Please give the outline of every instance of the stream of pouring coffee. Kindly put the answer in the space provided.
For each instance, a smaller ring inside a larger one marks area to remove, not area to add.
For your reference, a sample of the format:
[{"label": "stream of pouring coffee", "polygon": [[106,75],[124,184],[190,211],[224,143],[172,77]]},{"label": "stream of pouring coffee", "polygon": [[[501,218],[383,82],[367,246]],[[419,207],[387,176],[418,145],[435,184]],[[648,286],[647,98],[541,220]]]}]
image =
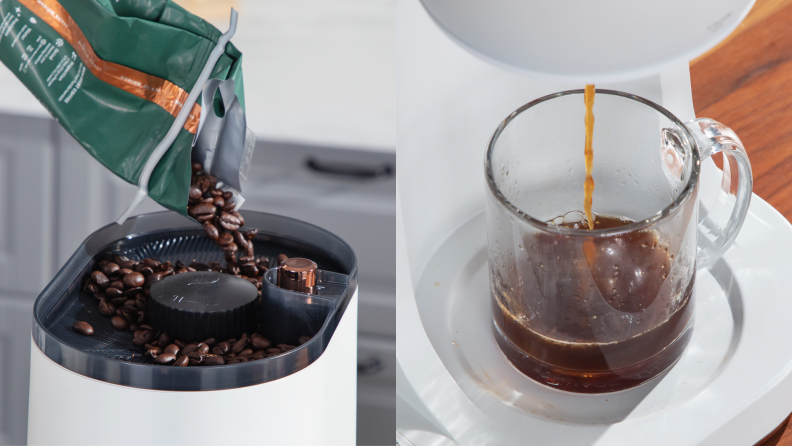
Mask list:
[{"label": "stream of pouring coffee", "polygon": [[592,177],[593,163],[593,154],[592,145],[594,121],[593,110],[595,91],[594,84],[585,85],[584,96],[584,100],[586,109],[585,118],[585,145],[584,150],[586,175],[584,185],[584,210],[590,230],[594,230],[594,221],[592,211],[593,192],[595,185]]}]

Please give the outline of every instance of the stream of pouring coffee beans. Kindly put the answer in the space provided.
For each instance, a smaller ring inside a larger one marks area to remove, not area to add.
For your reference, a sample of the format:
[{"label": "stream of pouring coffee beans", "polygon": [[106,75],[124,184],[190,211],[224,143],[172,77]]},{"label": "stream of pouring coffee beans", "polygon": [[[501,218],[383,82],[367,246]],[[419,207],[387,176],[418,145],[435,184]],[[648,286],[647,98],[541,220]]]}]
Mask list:
[{"label": "stream of pouring coffee beans", "polygon": [[[217,262],[205,264],[194,261],[187,266],[178,260],[173,264],[148,258],[138,261],[121,256],[101,260],[82,289],[97,298],[99,313],[110,318],[115,329],[134,332],[133,345],[145,350],[143,357],[146,362],[177,366],[207,366],[240,363],[278,355],[297,346],[286,344],[272,345],[271,341],[257,333],[241,335],[237,338],[218,341],[213,338],[192,342],[172,338],[166,333],[157,333],[148,323],[148,304],[151,285],[167,276],[193,271],[211,271],[227,273],[247,280],[256,285],[260,298],[263,276],[269,267],[269,258],[255,258],[252,239],[258,234],[256,229],[240,232],[239,228],[244,225],[244,218],[233,210],[235,203],[230,200],[232,193],[216,189],[217,179],[202,172],[200,164],[194,163],[188,210],[189,215],[203,224],[207,236],[218,244],[225,252],[226,268]],[[93,328],[85,321],[76,321],[72,327],[76,332],[88,336],[93,335]],[[276,260],[280,265],[287,257],[281,253]],[[298,339],[300,344],[307,342],[311,337],[305,336]],[[245,254],[237,259],[236,252],[241,249]]]}]

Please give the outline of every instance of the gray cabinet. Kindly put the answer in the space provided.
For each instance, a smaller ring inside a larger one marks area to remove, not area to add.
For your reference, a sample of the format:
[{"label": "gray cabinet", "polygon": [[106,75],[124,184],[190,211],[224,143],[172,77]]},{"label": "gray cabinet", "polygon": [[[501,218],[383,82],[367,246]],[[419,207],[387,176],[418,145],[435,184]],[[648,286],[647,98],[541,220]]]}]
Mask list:
[{"label": "gray cabinet", "polygon": [[[134,195],[136,188],[118,179],[92,158],[52,120],[0,115],[0,185],[4,190],[0,199],[0,260],[0,445],[25,443],[26,435],[30,333],[33,301],[54,274],[91,232],[116,220]],[[392,444],[392,433],[395,429],[395,361],[395,176],[387,172],[395,168],[394,154],[260,142],[243,186],[247,200],[243,208],[285,215],[313,223],[335,233],[349,242],[357,252],[360,267],[358,429],[358,441],[362,444]],[[136,213],[161,211],[160,206],[147,198]]]}]

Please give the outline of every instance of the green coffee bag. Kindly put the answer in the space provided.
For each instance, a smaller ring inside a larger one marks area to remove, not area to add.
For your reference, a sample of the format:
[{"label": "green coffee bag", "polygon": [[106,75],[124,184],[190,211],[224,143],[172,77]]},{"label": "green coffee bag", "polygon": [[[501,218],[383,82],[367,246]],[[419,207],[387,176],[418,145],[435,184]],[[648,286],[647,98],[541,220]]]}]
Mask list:
[{"label": "green coffee bag", "polygon": [[[223,123],[203,126],[202,111],[214,98],[198,100],[207,78],[228,80],[239,108],[232,131],[239,133],[241,113],[243,134],[230,139],[237,144],[245,145],[244,103],[241,53],[228,41],[235,27],[235,12],[231,30],[225,35],[208,23],[168,0],[0,0],[0,59],[38,99],[61,125],[98,161],[127,182],[142,186],[142,191],[167,208],[186,215],[194,142],[200,126],[221,132]],[[247,150],[253,150],[247,133]],[[217,100],[230,100],[217,94]],[[231,177],[226,183],[235,183]]]}]

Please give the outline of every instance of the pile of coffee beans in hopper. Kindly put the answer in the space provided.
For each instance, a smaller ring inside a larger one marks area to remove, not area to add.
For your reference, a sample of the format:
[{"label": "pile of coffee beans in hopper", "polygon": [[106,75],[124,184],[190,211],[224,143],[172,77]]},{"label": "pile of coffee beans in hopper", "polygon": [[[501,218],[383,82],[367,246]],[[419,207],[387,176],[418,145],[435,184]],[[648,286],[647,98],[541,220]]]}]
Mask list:
[{"label": "pile of coffee beans in hopper", "polygon": [[[207,366],[240,363],[278,355],[297,347],[289,344],[273,345],[271,341],[257,333],[244,333],[235,338],[219,340],[213,338],[202,340],[189,340],[173,339],[166,333],[156,332],[148,323],[148,304],[151,286],[164,277],[194,271],[212,271],[225,273],[248,280],[258,288],[260,298],[263,276],[270,266],[270,259],[264,257],[256,258],[252,240],[257,236],[257,230],[240,231],[245,219],[234,209],[233,194],[216,188],[217,179],[203,172],[200,164],[194,162],[187,214],[203,224],[206,235],[224,250],[226,265],[215,262],[205,264],[193,261],[185,266],[180,260],[174,263],[147,258],[139,261],[120,256],[100,260],[83,287],[84,291],[96,298],[99,312],[110,319],[114,329],[133,332],[133,345],[143,351],[144,360],[151,363],[178,366]],[[93,334],[93,328],[85,321],[78,321],[72,326],[76,332],[89,336]],[[288,258],[281,253],[275,261],[279,264]],[[304,336],[299,339],[300,344],[307,342],[311,337]]]}]

